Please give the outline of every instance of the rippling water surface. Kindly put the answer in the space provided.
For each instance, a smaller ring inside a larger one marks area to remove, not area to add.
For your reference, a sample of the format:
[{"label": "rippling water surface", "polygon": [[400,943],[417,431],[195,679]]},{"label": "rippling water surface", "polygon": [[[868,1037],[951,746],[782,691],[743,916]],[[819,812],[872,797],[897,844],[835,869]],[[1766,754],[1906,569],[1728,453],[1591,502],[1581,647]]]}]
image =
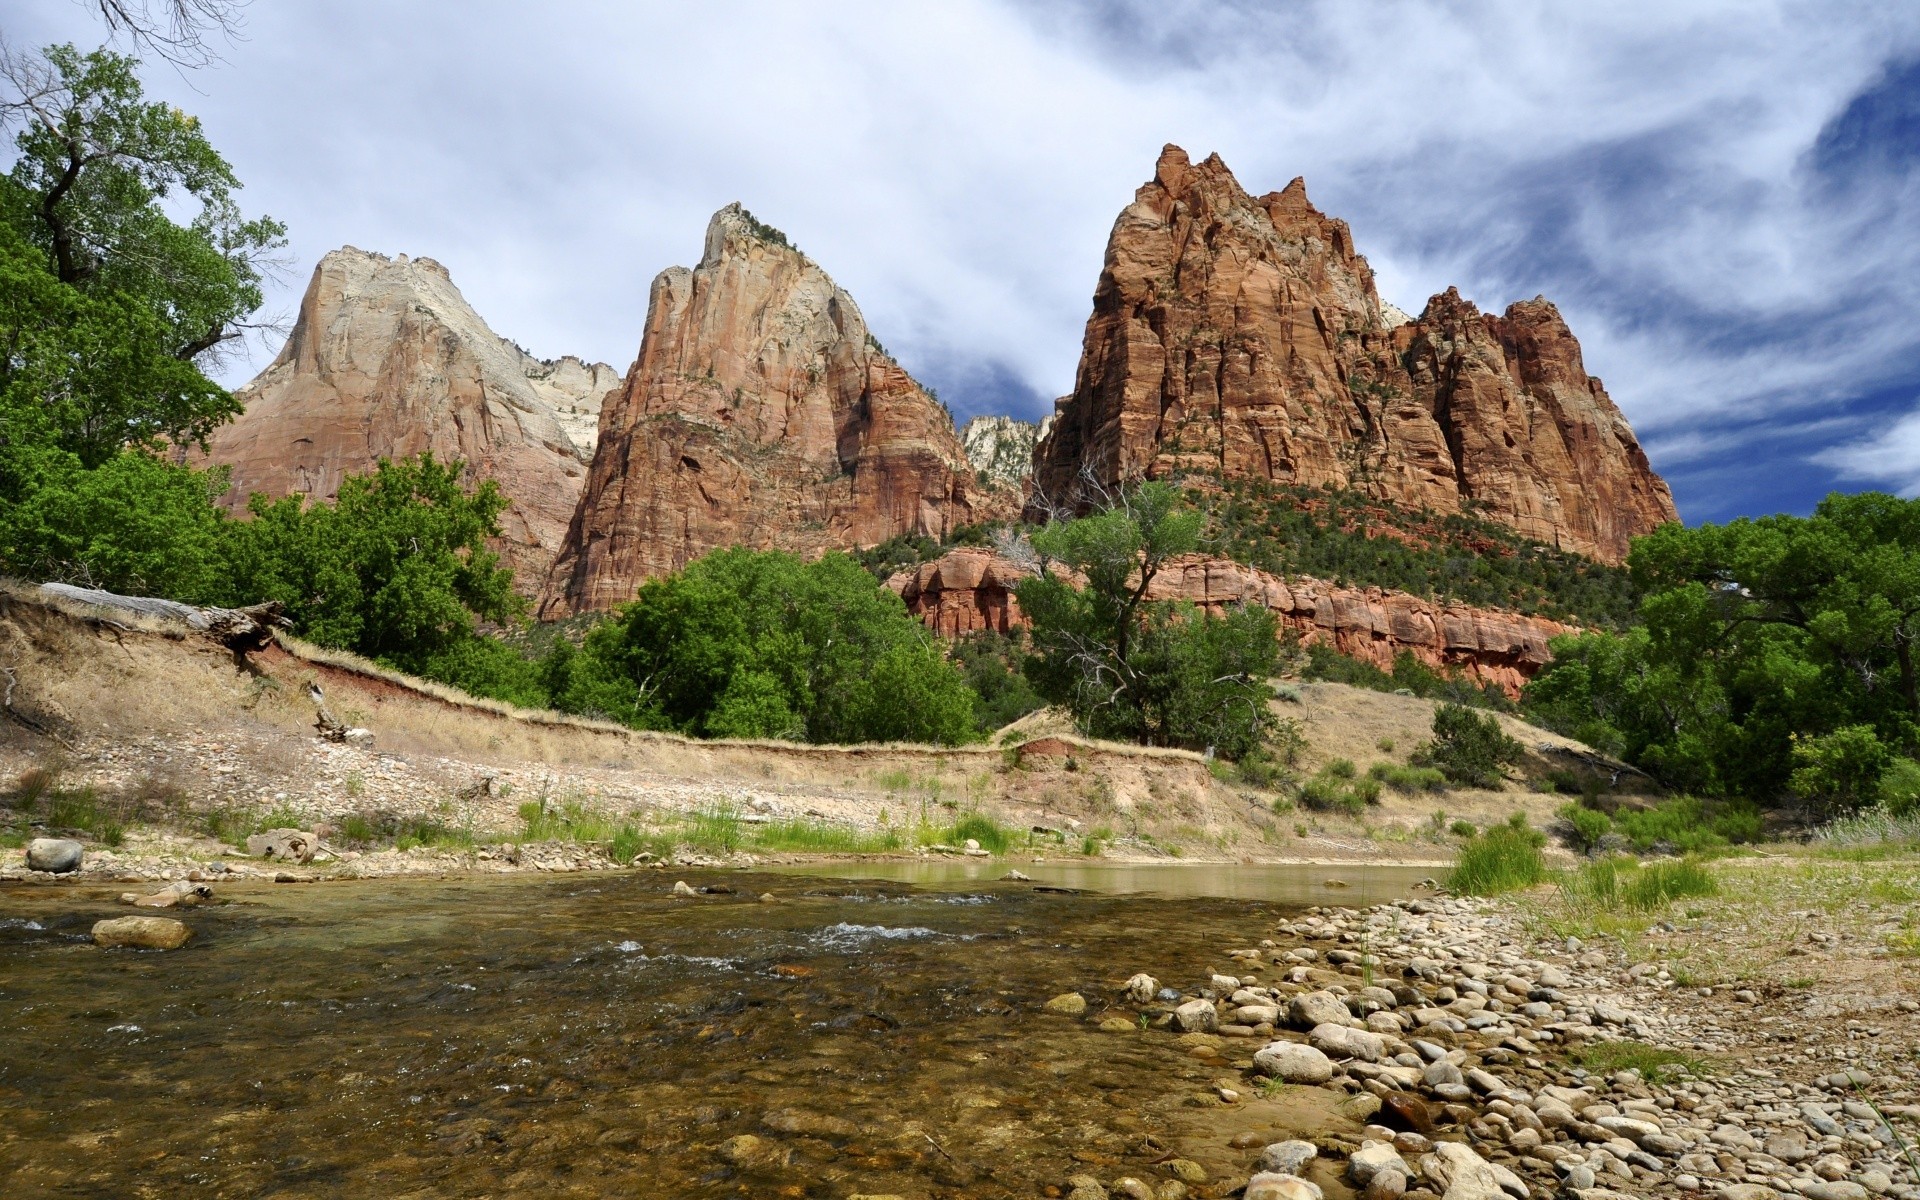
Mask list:
[{"label": "rippling water surface", "polygon": [[[1251,899],[1050,893],[988,882],[927,886],[735,873],[684,878],[737,888],[736,894],[673,899],[673,875],[649,874],[220,887],[224,903],[179,914],[197,934],[181,952],[98,951],[87,939],[93,920],[125,914],[109,889],[22,887],[0,890],[0,1196],[485,1197],[1032,1196],[1076,1171],[1163,1179],[1170,1154],[1218,1155],[1222,1115],[1203,1106],[1237,1047],[1199,1056],[1165,1032],[1101,1032],[1102,1003],[1136,969],[1178,984],[1228,966],[1223,950],[1252,943],[1289,904]],[[1424,873],[1412,870],[1329,895],[1347,904],[1398,893]],[[1253,1128],[1303,1119],[1279,1101],[1239,1106],[1229,1120]],[[1085,1021],[1043,1014],[1045,999],[1074,988],[1094,1001]]]}]

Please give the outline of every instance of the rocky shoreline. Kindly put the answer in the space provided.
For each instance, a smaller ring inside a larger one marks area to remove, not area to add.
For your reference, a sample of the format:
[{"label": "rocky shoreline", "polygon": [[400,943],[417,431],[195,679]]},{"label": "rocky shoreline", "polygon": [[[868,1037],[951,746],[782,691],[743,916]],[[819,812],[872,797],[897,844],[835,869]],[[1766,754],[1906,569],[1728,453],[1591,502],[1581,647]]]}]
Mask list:
[{"label": "rocky shoreline", "polygon": [[[1145,1023],[1177,1035],[1194,1055],[1222,1055],[1241,1071],[1243,1083],[1216,1088],[1223,1102],[1288,1084],[1350,1092],[1340,1111],[1366,1126],[1358,1141],[1335,1135],[1267,1143],[1242,1133],[1230,1146],[1245,1153],[1246,1182],[1202,1187],[1207,1172],[1194,1162],[1174,1160],[1171,1179],[1070,1177],[1061,1192],[1071,1200],[1160,1200],[1235,1194],[1247,1200],[1320,1200],[1325,1191],[1348,1186],[1372,1200],[1527,1200],[1544,1194],[1603,1200],[1622,1195],[1695,1195],[1747,1200],[1796,1195],[1812,1200],[1920,1199],[1920,1167],[1891,1123],[1918,1117],[1911,1036],[1918,1003],[1904,999],[1893,1009],[1907,1036],[1891,1058],[1840,1052],[1840,1070],[1767,1058],[1751,1026],[1719,1019],[1757,1000],[1751,988],[1683,986],[1665,966],[1627,962],[1614,948],[1544,934],[1517,903],[1433,897],[1361,909],[1317,908],[1280,923],[1256,944],[1226,950],[1231,968],[1181,992],[1136,974],[1122,996]],[[1051,1012],[1084,1011],[1084,998],[1071,993],[1048,1002]],[[1640,1059],[1657,1068],[1580,1066]],[[1103,1027],[1119,1033],[1135,1023],[1110,1015]]]}]

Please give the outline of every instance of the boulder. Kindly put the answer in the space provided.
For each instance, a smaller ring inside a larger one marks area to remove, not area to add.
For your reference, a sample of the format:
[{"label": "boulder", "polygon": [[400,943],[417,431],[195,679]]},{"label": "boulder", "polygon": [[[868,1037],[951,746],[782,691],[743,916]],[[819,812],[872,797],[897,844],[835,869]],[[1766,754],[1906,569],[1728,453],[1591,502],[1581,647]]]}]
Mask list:
[{"label": "boulder", "polygon": [[1308,1035],[1308,1043],[1331,1057],[1354,1059],[1369,1063],[1378,1062],[1384,1054],[1385,1044],[1381,1035],[1339,1024],[1321,1024],[1312,1028]]},{"label": "boulder", "polygon": [[1301,1084],[1318,1084],[1327,1082],[1332,1076],[1332,1063],[1324,1053],[1310,1046],[1288,1041],[1274,1041],[1263,1048],[1254,1055],[1255,1071],[1286,1083]]},{"label": "boulder", "polygon": [[1378,1173],[1384,1170],[1392,1170],[1409,1177],[1412,1172],[1393,1144],[1377,1141],[1367,1141],[1349,1158],[1348,1175],[1353,1182],[1364,1187]]},{"label": "boulder", "polygon": [[1196,999],[1177,1006],[1173,1013],[1173,1025],[1183,1032],[1211,1033],[1218,1027],[1217,1012],[1212,1000]]},{"label": "boulder", "polygon": [[80,842],[69,839],[45,838],[35,838],[30,841],[26,849],[25,858],[26,866],[33,871],[56,874],[76,872],[81,866],[84,858],[84,848]]},{"label": "boulder", "polygon": [[1319,1186],[1295,1175],[1269,1172],[1263,1172],[1252,1176],[1242,1194],[1242,1200],[1323,1200],[1324,1194]]},{"label": "boulder", "polygon": [[1289,1023],[1296,1028],[1308,1030],[1323,1024],[1343,1024],[1351,1018],[1344,1001],[1333,993],[1322,990],[1306,993],[1293,997],[1288,1006]]},{"label": "boulder", "polygon": [[1079,1016],[1084,1015],[1088,1006],[1084,997],[1076,992],[1069,992],[1054,997],[1044,1004],[1045,1011],[1058,1015]]},{"label": "boulder", "polygon": [[1256,1170],[1262,1172],[1297,1175],[1317,1156],[1317,1150],[1313,1143],[1301,1140],[1290,1140],[1268,1144],[1262,1151],[1256,1163]]},{"label": "boulder", "polygon": [[1421,1158],[1420,1171],[1427,1182],[1446,1200],[1505,1200],[1500,1175],[1472,1149],[1460,1143],[1442,1142],[1435,1144],[1433,1152]]},{"label": "boulder", "polygon": [[125,948],[171,950],[179,948],[190,940],[193,932],[182,922],[169,918],[143,915],[109,919],[96,922],[92,929],[92,940],[102,948]]},{"label": "boulder", "polygon": [[305,864],[311,862],[319,847],[319,839],[310,832],[284,827],[269,830],[250,836],[246,843],[248,854],[273,860]]},{"label": "boulder", "polygon": [[1159,990],[1159,981],[1152,976],[1144,973],[1136,973],[1125,982],[1124,989],[1128,999],[1137,1004],[1146,1004],[1153,1001]]}]

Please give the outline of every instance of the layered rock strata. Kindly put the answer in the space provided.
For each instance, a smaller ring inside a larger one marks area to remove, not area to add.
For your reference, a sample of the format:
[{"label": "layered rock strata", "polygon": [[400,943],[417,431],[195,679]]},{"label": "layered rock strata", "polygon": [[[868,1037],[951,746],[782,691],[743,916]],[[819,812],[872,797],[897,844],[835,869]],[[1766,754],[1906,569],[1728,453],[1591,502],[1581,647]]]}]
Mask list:
[{"label": "layered rock strata", "polygon": [[1670,494],[1599,380],[1586,373],[1578,343],[1554,306],[1542,298],[1515,304],[1500,316],[1484,314],[1449,288],[1412,319],[1383,302],[1347,225],[1310,205],[1301,179],[1261,198],[1248,195],[1217,155],[1197,164],[1171,145],[1112,229],[1073,393],[1058,403],[1056,425],[1036,449],[1032,516],[1084,506],[1088,481],[1104,486],[1192,470],[1352,489],[1408,507],[1448,513],[1470,506],[1534,539],[1613,563],[1624,559],[1629,539],[1677,517]]},{"label": "layered rock strata", "polygon": [[333,499],[344,475],[370,472],[381,458],[402,458],[424,452],[469,463],[470,478],[495,481],[508,500],[496,546],[523,590],[537,590],[558,553],[587,473],[602,397],[620,381],[613,367],[576,360],[540,361],[493,333],[455,287],[445,267],[429,258],[392,257],[348,247],[327,254],[315,269],[291,334],[274,362],[236,394],[245,406],[241,417],[214,433],[203,460],[232,470],[226,505],[241,511],[251,493]]},{"label": "layered rock strata", "polygon": [[[1548,640],[1573,628],[1544,618],[1438,602],[1379,588],[1343,588],[1305,577],[1287,580],[1226,560],[1194,555],[1173,560],[1150,584],[1147,599],[1187,601],[1214,613],[1239,604],[1258,604],[1274,612],[1282,631],[1293,631],[1304,645],[1326,642],[1344,654],[1388,668],[1403,649],[1431,667],[1459,673],[1479,684],[1494,683],[1513,696],[1549,661]],[[983,549],[962,548],[892,578],[888,584],[931,629],[951,638],[982,630],[1006,632],[1028,623],[1012,591],[1033,569]]]},{"label": "layered rock strata", "polygon": [[698,267],[667,269],[653,281],[643,343],[622,389],[608,400],[588,481],[541,605],[545,618],[609,607],[629,599],[645,579],[676,570],[712,549],[737,545],[809,554],[872,545],[904,533],[940,537],[957,526],[1018,512],[1019,492],[979,484],[946,410],[879,346],[852,299],[821,268],[735,204],[713,217]]}]

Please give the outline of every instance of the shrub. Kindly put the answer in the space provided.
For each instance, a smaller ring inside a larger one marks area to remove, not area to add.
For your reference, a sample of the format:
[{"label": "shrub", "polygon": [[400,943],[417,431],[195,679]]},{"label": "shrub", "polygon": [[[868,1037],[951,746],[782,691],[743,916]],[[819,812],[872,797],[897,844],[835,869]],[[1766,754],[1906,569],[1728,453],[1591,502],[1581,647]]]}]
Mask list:
[{"label": "shrub", "polygon": [[1299,801],[1303,806],[1316,811],[1337,811],[1356,816],[1369,805],[1379,803],[1382,782],[1370,776],[1358,776],[1352,762],[1345,759],[1336,759],[1323,766],[1318,774],[1301,786]]},{"label": "shrub", "polygon": [[1905,757],[1894,759],[1880,778],[1879,806],[1894,817],[1907,817],[1920,811],[1920,762]]},{"label": "shrub", "polygon": [[1621,809],[1612,817],[1616,830],[1626,836],[1638,852],[1659,851],[1695,855],[1734,843],[1756,842],[1762,835],[1762,818],[1756,807],[1741,801],[1704,802],[1691,796],[1674,797],[1650,809]]},{"label": "shrub", "polygon": [[1509,822],[1472,837],[1462,848],[1447,881],[1449,890],[1462,895],[1492,896],[1537,885],[1547,879],[1548,873],[1539,851],[1546,838],[1527,826],[1523,814],[1516,813]]},{"label": "shrub", "polygon": [[1463,838],[1473,838],[1477,832],[1477,827],[1471,822],[1464,819],[1456,819],[1449,828],[1451,832],[1456,836]]},{"label": "shrub", "polygon": [[1789,783],[1794,793],[1830,815],[1854,812],[1878,799],[1882,777],[1894,759],[1871,725],[1847,725],[1822,736],[1794,738],[1791,753],[1792,768]]},{"label": "shrub", "polygon": [[963,817],[946,831],[942,840],[950,844],[962,844],[969,839],[977,841],[981,848],[996,854],[1005,854],[1014,846],[1016,834],[1014,830],[981,813],[972,813]]},{"label": "shrub", "polygon": [[1443,704],[1436,710],[1433,722],[1434,739],[1425,745],[1416,756],[1417,763],[1438,768],[1451,783],[1467,786],[1497,788],[1503,779],[1503,768],[1518,763],[1524,756],[1524,746],[1503,731],[1497,719],[1490,714],[1481,714],[1456,704]]},{"label": "shrub", "polygon": [[1561,893],[1576,906],[1608,912],[1628,911],[1647,912],[1657,910],[1677,899],[1712,895],[1718,892],[1718,882],[1708,867],[1693,858],[1642,865],[1633,858],[1610,856],[1586,863],[1560,881]]},{"label": "shrub", "polygon": [[1321,773],[1333,779],[1348,780],[1355,778],[1356,772],[1355,764],[1351,760],[1343,758],[1335,758],[1322,767]]},{"label": "shrub", "polygon": [[1568,841],[1577,850],[1583,853],[1591,852],[1607,834],[1613,832],[1613,823],[1607,814],[1580,804],[1569,804],[1562,807],[1558,814],[1568,827]]},{"label": "shrub", "polygon": [[1372,764],[1368,771],[1369,777],[1397,791],[1409,794],[1445,791],[1446,779],[1442,772],[1432,767],[1404,766],[1383,761]]}]

